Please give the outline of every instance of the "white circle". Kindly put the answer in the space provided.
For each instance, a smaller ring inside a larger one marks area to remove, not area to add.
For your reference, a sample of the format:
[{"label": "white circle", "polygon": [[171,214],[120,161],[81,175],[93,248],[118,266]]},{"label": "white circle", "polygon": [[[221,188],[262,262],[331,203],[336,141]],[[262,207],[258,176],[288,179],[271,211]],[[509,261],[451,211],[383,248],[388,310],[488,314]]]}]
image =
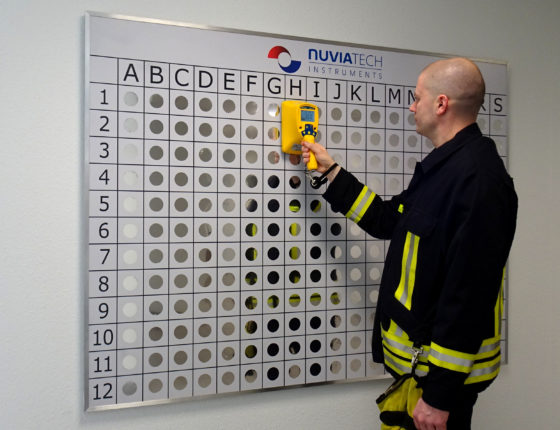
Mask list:
[{"label": "white circle", "polygon": [[381,276],[381,272],[379,268],[378,267],[374,267],[370,270],[369,274],[370,278],[374,281],[375,281],[379,280]]},{"label": "white circle", "polygon": [[[352,258],[356,259],[360,257],[362,253],[361,249],[359,245],[355,245],[351,247],[350,252]],[[352,273],[351,271],[351,275],[352,277]]]},{"label": "white circle", "polygon": [[358,169],[360,166],[362,159],[361,155],[357,154],[353,154],[351,157],[350,162],[351,167],[354,169]]},{"label": "white circle", "polygon": [[123,279],[122,283],[125,290],[129,291],[129,292],[134,290],[138,287],[138,283],[137,279],[133,276],[132,275],[128,275]]},{"label": "white circle", "polygon": [[379,292],[378,290],[371,290],[370,295],[369,293],[369,298],[371,302],[371,303],[376,304],[378,300]]},{"label": "white circle", "polygon": [[128,143],[130,144],[125,145],[123,149],[123,154],[127,160],[136,160],[136,159],[138,155],[138,150],[136,146],[132,144]]},{"label": "white circle", "polygon": [[136,211],[137,207],[138,207],[138,203],[136,199],[132,197],[126,197],[123,202],[123,206],[126,211],[131,213]]},{"label": "white circle", "polygon": [[128,328],[123,331],[122,336],[124,342],[130,344],[135,342],[137,338],[137,334],[135,330],[131,328]]},{"label": "white circle", "polygon": [[124,236],[130,239],[132,239],[136,237],[138,233],[138,227],[134,224],[125,224],[123,227],[123,232]]},{"label": "white circle", "polygon": [[362,230],[356,223],[352,223],[350,229],[350,231],[352,236],[359,236],[361,232],[362,234]]},{"label": "white circle", "polygon": [[381,250],[380,252],[380,247],[376,244],[371,244],[369,249],[369,253],[372,258],[377,258],[380,256]]},{"label": "white circle", "polygon": [[278,59],[279,65],[283,67],[288,67],[291,63],[291,57],[289,53],[285,52],[279,54]]},{"label": "white circle", "polygon": [[359,304],[362,298],[360,292],[356,290],[354,290],[350,295],[350,301],[354,304]]},{"label": "white circle", "polygon": [[124,128],[129,132],[135,132],[138,128],[138,122],[133,118],[126,118],[124,122]]},{"label": "white circle", "polygon": [[128,250],[124,252],[123,256],[123,260],[125,264],[131,265],[136,263],[138,259],[138,255],[136,250]]},{"label": "white circle", "polygon": [[127,318],[131,318],[135,316],[138,312],[138,308],[136,304],[132,302],[128,302],[127,304],[126,302],[122,308],[123,313]]},{"label": "white circle", "polygon": [[127,355],[123,358],[122,363],[123,367],[128,370],[131,370],[135,368],[137,363],[137,359],[132,355]]},{"label": "white circle", "polygon": [[126,185],[133,186],[137,184],[138,182],[138,175],[136,172],[132,171],[125,171],[123,177],[124,175],[124,181]]},{"label": "white circle", "polygon": [[360,269],[358,268],[353,268],[350,272],[350,277],[352,281],[357,281],[361,279],[362,275],[362,273]]}]

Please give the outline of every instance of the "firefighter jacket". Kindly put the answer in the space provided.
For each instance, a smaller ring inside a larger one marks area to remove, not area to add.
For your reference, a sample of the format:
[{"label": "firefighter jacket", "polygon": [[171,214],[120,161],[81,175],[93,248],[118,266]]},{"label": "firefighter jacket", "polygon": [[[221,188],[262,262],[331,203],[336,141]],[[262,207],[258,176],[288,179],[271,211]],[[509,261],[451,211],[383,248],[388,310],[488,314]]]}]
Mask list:
[{"label": "firefighter jacket", "polygon": [[335,211],[342,213],[372,236],[390,240],[380,287],[373,336],[373,353],[375,362],[384,362],[386,369],[395,376],[409,372],[413,343],[424,348],[415,372],[420,375],[424,401],[437,409],[450,410],[468,392],[480,392],[494,380],[499,371],[501,359],[500,343],[503,306],[503,283],[506,262],[515,232],[517,209],[517,198],[511,178],[508,174],[492,140],[482,135],[477,125],[472,124],[459,132],[454,138],[433,151],[417,164],[408,188],[386,202],[342,168],[323,196]]}]

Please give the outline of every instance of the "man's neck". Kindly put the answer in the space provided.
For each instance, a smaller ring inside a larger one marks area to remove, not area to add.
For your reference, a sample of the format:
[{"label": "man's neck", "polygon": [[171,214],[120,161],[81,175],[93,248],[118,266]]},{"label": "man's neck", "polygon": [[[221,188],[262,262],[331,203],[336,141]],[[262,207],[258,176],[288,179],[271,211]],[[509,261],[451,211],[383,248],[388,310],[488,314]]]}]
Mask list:
[{"label": "man's neck", "polygon": [[457,120],[450,124],[443,124],[440,128],[436,133],[433,139],[431,139],[433,144],[435,148],[439,148],[447,142],[451,140],[459,132],[474,122],[476,121],[472,119],[466,119],[461,121]]}]

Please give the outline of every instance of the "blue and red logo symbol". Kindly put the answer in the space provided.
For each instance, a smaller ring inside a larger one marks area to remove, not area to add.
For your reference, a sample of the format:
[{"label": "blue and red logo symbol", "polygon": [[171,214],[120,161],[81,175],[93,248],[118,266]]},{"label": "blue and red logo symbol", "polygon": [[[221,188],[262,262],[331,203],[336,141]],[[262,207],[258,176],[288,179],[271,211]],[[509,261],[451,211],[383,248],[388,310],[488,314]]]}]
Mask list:
[{"label": "blue and red logo symbol", "polygon": [[280,67],[284,72],[289,73],[294,73],[299,69],[301,65],[301,61],[292,60],[291,55],[287,49],[281,46],[276,46],[269,50],[268,57],[269,58],[277,59]]}]

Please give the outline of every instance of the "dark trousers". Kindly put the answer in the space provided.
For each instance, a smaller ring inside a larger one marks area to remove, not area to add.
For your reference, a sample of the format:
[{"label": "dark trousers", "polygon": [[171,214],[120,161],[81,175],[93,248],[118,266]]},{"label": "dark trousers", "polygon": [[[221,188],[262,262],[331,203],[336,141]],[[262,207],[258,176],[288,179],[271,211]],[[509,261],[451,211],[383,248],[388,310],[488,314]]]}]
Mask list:
[{"label": "dark trousers", "polygon": [[469,393],[462,398],[461,404],[457,407],[450,411],[450,413],[447,424],[447,430],[471,430],[471,421],[473,412],[473,408],[476,401],[479,395],[473,393]]}]

